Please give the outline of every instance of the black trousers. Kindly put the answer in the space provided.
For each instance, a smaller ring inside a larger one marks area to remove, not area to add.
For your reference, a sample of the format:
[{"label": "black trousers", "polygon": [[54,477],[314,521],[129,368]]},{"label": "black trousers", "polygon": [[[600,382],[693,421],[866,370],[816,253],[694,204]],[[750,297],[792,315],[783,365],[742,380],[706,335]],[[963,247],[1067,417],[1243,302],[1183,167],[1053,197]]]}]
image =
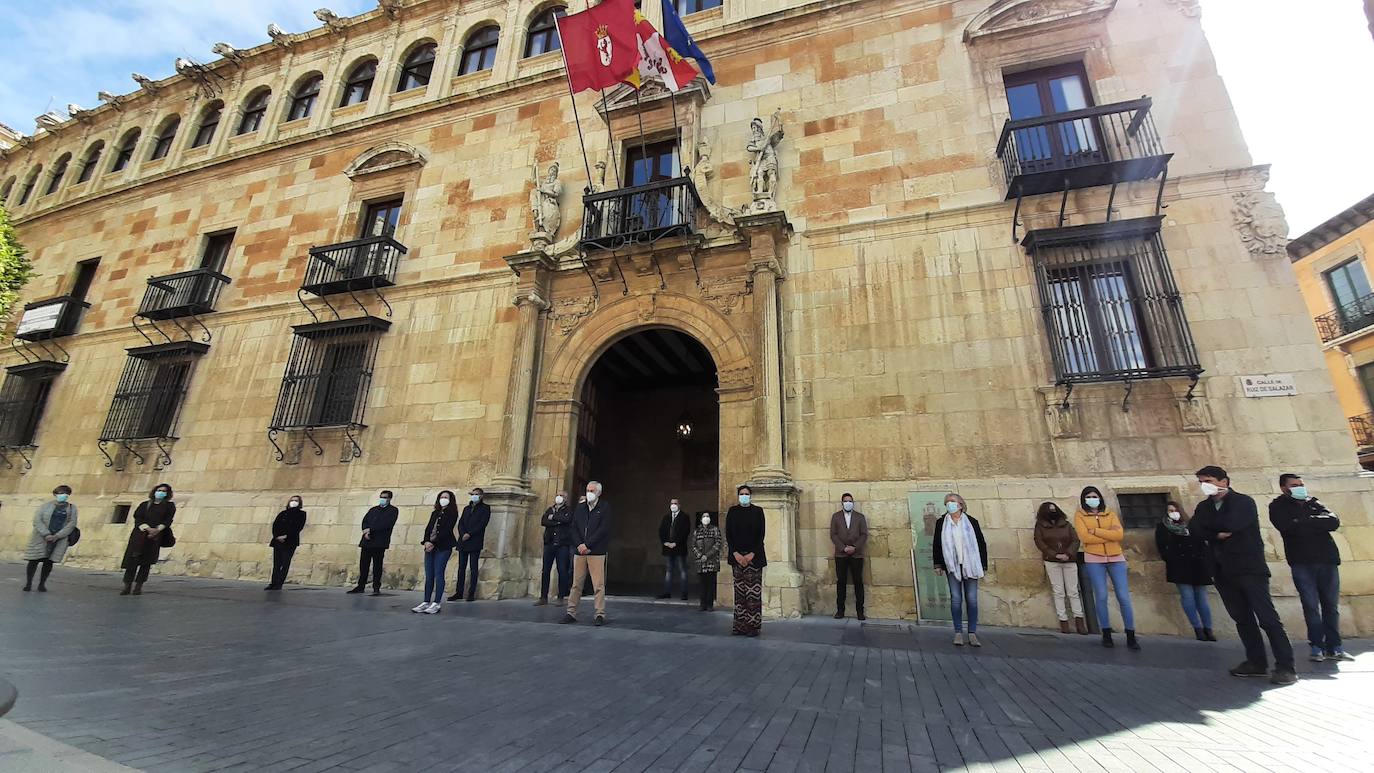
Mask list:
[{"label": "black trousers", "polygon": [[1266,634],[1273,652],[1276,669],[1293,671],[1294,667],[1294,651],[1270,595],[1268,576],[1247,575],[1239,577],[1216,578],[1217,591],[1228,613],[1235,623],[1238,635],[1244,645],[1247,661],[1254,665],[1268,667],[1268,659],[1261,630]]},{"label": "black trousers", "polygon": [[273,545],[273,567],[270,585],[278,587],[283,585],[289,572],[290,566],[296,547],[283,545]]},{"label": "black trousers", "polygon": [[[459,566],[455,578],[455,596],[465,596],[472,599],[476,595],[478,578],[478,566],[480,553],[476,551],[463,552],[459,551]],[[465,570],[470,576],[470,581],[465,584],[464,579]]]},{"label": "black trousers", "polygon": [[383,560],[387,548],[380,548],[362,547],[360,551],[359,579],[356,586],[360,588],[366,586],[369,576],[369,567],[371,567],[371,574],[374,591],[379,591],[383,576]]},{"label": "black trousers", "polygon": [[837,579],[836,592],[836,610],[843,613],[846,607],[847,587],[846,589],[847,575],[851,578],[854,586],[856,608],[861,614],[864,610],[863,558],[851,556],[836,556],[835,565]]},{"label": "black trousers", "polygon": [[147,562],[139,562],[138,564],[127,566],[124,571],[123,580],[125,583],[136,582],[141,584],[147,581],[152,564]]},{"label": "black trousers", "polygon": [[701,583],[701,609],[708,609],[713,607],[716,599],[717,584],[718,572],[700,572],[699,576]]}]

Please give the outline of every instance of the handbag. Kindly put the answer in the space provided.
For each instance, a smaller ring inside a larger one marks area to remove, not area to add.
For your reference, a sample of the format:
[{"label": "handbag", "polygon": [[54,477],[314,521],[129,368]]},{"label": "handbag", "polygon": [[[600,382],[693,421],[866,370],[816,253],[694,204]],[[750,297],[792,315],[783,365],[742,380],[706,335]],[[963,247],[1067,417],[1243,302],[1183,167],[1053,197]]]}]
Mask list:
[{"label": "handbag", "polygon": [[176,544],[176,539],[170,526],[169,526],[159,534],[159,545],[163,548],[173,548]]},{"label": "handbag", "polygon": [[81,529],[74,527],[67,537],[68,546],[69,548],[76,545],[79,541],[81,537]]}]

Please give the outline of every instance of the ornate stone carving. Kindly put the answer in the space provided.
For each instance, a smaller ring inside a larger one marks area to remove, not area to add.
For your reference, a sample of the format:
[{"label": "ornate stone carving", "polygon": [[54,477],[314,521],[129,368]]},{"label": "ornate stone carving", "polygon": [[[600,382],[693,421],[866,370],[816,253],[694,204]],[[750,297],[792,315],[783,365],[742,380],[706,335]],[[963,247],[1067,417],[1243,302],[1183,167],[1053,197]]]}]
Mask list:
[{"label": "ornate stone carving", "polygon": [[427,156],[419,149],[409,144],[397,142],[388,142],[369,149],[358,156],[343,172],[351,179],[410,165],[423,166],[427,161]]},{"label": "ornate stone carving", "polygon": [[272,43],[283,49],[290,48],[293,42],[293,36],[285,31],[275,23],[269,23],[267,30],[268,36]]},{"label": "ornate stone carving", "polygon": [[53,131],[61,127],[65,120],[61,115],[54,112],[50,111],[37,117],[35,120],[36,125],[39,130]]},{"label": "ornate stone carving", "polygon": [[720,371],[718,375],[718,388],[722,390],[742,390],[752,388],[753,384],[752,372],[750,368],[746,366],[738,368]]},{"label": "ornate stone carving", "polygon": [[345,21],[334,12],[327,8],[321,8],[314,11],[314,16],[327,27],[331,33],[337,33],[342,31],[346,26]]},{"label": "ornate stone carving", "polygon": [[245,58],[243,53],[229,44],[224,42],[217,42],[212,47],[212,52],[240,67]]},{"label": "ornate stone carving", "polygon": [[560,299],[554,302],[549,313],[549,318],[558,335],[568,336],[578,324],[596,309],[596,301],[590,297]]},{"label": "ornate stone carving", "polygon": [[85,109],[74,103],[69,103],[66,107],[67,112],[70,117],[82,123],[89,123],[91,119],[90,111]]},{"label": "ornate stone carving", "polygon": [[656,265],[655,267],[656,255],[652,252],[640,252],[636,253],[632,253],[629,258],[638,276],[649,276],[656,273]]},{"label": "ornate stone carving", "polygon": [[777,212],[776,194],[779,166],[777,148],[784,135],[781,118],[781,111],[777,109],[771,117],[769,131],[765,136],[762,119],[756,117],[751,121],[750,136],[747,149],[751,154],[751,163],[750,174],[753,197],[752,212]]},{"label": "ornate stone carving", "polygon": [[402,0],[378,0],[378,7],[391,19],[398,19],[403,8],[403,4]]},{"label": "ornate stone carving", "polygon": [[1200,17],[1201,13],[1201,8],[1199,0],[1166,0],[1167,3],[1175,8],[1186,17],[1195,18]]},{"label": "ornate stone carving", "polygon": [[100,101],[104,103],[109,104],[119,110],[122,101],[122,97],[109,93],[111,92],[103,91],[98,91],[97,96]]},{"label": "ornate stone carving", "polygon": [[1286,254],[1287,240],[1287,227],[1281,210],[1271,195],[1263,192],[1250,191],[1233,194],[1234,207],[1233,216],[1239,238],[1251,254],[1257,258]]},{"label": "ornate stone carving", "polygon": [[158,95],[159,88],[153,80],[139,73],[132,73],[131,78],[138,84],[141,89],[154,96]]},{"label": "ornate stone carving", "polygon": [[714,177],[714,168],[711,161],[711,148],[708,142],[702,141],[697,144],[696,151],[697,159],[692,168],[693,178],[699,188],[704,186],[706,182]]},{"label": "ornate stone carving", "polygon": [[741,298],[751,290],[749,283],[743,278],[710,279],[702,284],[702,298],[717,308],[722,314],[731,315],[738,305]]},{"label": "ornate stone carving", "polygon": [[1081,22],[1104,16],[1114,8],[1116,0],[996,0],[987,9],[975,16],[965,28],[964,41],[968,44],[986,36],[1021,33],[1045,24],[1071,19]]},{"label": "ornate stone carving", "polygon": [[657,293],[648,293],[637,297],[635,302],[638,317],[643,322],[647,322],[653,319],[656,312],[657,302]]},{"label": "ornate stone carving", "polygon": [[593,166],[595,170],[594,180],[589,182],[589,187],[593,193],[600,192],[606,190],[606,176],[607,162],[603,160],[598,160]]},{"label": "ornate stone carving", "polygon": [[1070,439],[1082,437],[1081,414],[1078,405],[1072,403],[1066,407],[1058,403],[1046,405],[1045,410],[1046,420],[1051,436],[1056,439]]},{"label": "ornate stone carving", "polygon": [[561,223],[560,199],[563,188],[558,178],[559,172],[559,163],[554,160],[543,180],[538,177],[537,165],[533,168],[534,186],[530,195],[530,204],[534,231],[530,235],[531,242],[538,248],[546,247],[555,240]]}]

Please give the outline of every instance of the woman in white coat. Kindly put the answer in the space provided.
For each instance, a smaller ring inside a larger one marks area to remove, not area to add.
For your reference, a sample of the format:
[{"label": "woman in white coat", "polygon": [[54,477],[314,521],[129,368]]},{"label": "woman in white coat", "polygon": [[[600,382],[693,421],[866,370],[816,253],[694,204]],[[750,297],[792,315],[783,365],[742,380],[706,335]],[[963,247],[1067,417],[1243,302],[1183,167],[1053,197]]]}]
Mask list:
[{"label": "woman in white coat", "polygon": [[65,485],[59,485],[53,491],[54,498],[38,508],[33,523],[33,531],[24,555],[27,562],[25,592],[31,591],[34,575],[40,564],[42,568],[37,591],[47,592],[46,583],[54,564],[62,562],[78,524],[76,504],[68,502],[72,489]]}]

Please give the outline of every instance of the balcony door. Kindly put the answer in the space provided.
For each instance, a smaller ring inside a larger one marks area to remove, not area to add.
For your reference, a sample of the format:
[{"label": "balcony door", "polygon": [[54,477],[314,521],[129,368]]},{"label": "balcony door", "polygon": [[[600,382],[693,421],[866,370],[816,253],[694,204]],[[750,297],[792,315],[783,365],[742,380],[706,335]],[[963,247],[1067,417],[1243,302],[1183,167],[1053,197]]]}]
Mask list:
[{"label": "balcony door", "polygon": [[[386,257],[389,253],[388,246],[374,241],[339,255],[337,268],[345,278],[374,276],[383,272]],[[402,205],[402,198],[397,198],[367,204],[361,224],[360,238],[365,240],[380,237],[394,238],[398,226]]]},{"label": "balcony door", "polygon": [[1360,260],[1351,260],[1324,273],[1341,327],[1341,334],[1347,334],[1374,324],[1374,298],[1371,298],[1371,287],[1365,268]]},{"label": "balcony door", "polygon": [[[676,139],[670,139],[651,143],[627,145],[625,165],[627,186],[633,188],[667,182],[678,177],[679,164]],[[672,192],[666,185],[633,194],[627,205],[622,233],[631,234],[655,230],[680,224],[682,219],[674,209]]]},{"label": "balcony door", "polygon": [[[1093,107],[1086,74],[1080,62],[1007,75],[1005,81],[1010,117],[1014,121],[1039,118]],[[1068,121],[1048,122],[1016,131],[1016,148],[1024,169],[1033,172],[1057,170],[1106,162],[1106,154],[1101,150],[1100,131],[1094,118],[1082,118]]]}]

